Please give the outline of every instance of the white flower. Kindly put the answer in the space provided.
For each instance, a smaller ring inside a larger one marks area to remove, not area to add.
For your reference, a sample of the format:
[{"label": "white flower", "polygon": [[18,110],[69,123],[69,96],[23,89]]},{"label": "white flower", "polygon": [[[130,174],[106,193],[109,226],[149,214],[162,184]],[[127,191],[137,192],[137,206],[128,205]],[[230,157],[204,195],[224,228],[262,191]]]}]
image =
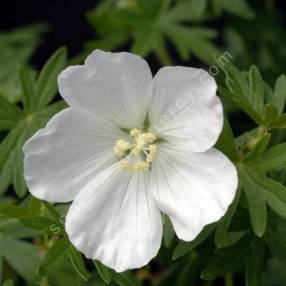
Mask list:
[{"label": "white flower", "polygon": [[35,197],[52,202],[66,202],[73,201],[66,217],[66,230],[72,243],[89,258],[96,259],[117,271],[141,267],[149,262],[157,253],[161,244],[162,232],[161,212],[169,216],[178,237],[187,241],[193,240],[200,232],[204,226],[217,220],[223,216],[234,197],[237,184],[237,175],[235,167],[220,151],[212,148],[222,130],[223,118],[222,106],[216,94],[216,83],[208,73],[200,69],[181,67],[166,67],[159,70],[154,79],[146,62],[138,56],[128,53],[110,53],[97,50],[86,59],[84,66],[72,66],[63,71],[58,79],[59,91],[70,107],[60,112],[50,120],[46,127],[38,131],[24,146],[25,158],[25,177],[30,191]]}]

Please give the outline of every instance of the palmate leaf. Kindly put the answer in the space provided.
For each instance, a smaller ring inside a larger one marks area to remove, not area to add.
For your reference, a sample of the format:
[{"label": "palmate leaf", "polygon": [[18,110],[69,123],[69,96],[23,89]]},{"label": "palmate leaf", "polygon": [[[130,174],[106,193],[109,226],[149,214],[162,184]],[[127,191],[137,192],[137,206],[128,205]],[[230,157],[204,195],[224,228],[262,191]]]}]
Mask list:
[{"label": "palmate leaf", "polygon": [[104,1],[92,11],[88,12],[88,19],[90,23],[100,35],[100,39],[87,44],[86,48],[92,49],[97,48],[113,50],[127,43],[131,40],[131,51],[145,57],[152,53],[156,54],[159,60],[168,66],[171,63],[166,40],[167,38],[174,46],[182,59],[188,59],[192,53],[203,61],[209,63],[214,63],[213,55],[218,55],[219,51],[211,41],[217,36],[214,30],[197,26],[193,27],[188,24],[194,19],[194,11],[190,2],[177,2],[172,6],[172,1],[166,0],[147,1],[135,0],[128,0],[123,7],[114,1]]},{"label": "palmate leaf", "polygon": [[11,129],[8,134],[1,143],[0,148],[0,179],[4,179],[4,185],[2,182],[0,191],[4,192],[10,183],[14,184],[16,194],[22,198],[26,193],[26,187],[23,175],[23,153],[22,148],[25,141],[29,138],[39,129],[43,127],[51,117],[65,106],[64,102],[59,102],[48,105],[56,93],[57,80],[57,76],[64,68],[66,64],[66,50],[62,48],[54,53],[43,68],[38,78],[34,81],[33,77],[28,69],[24,67],[19,67],[19,75],[22,87],[23,99],[23,110],[9,103],[4,99],[0,97],[0,111],[3,111],[0,116],[0,127],[6,130]]},{"label": "palmate leaf", "polygon": [[25,65],[33,54],[41,42],[41,38],[44,33],[48,30],[48,26],[43,24],[35,24],[28,26],[11,31],[7,32],[0,32],[0,48],[1,52],[0,57],[0,93],[6,99],[11,102],[19,101],[22,96],[22,92],[19,77],[18,79],[16,70],[18,65]]},{"label": "palmate leaf", "polygon": [[225,83],[227,88],[219,87],[219,92],[225,97],[240,107],[243,111],[247,113],[249,117],[259,125],[269,128],[285,128],[286,126],[285,114],[282,114],[285,103],[285,97],[284,88],[286,84],[285,76],[282,75],[277,81],[275,87],[275,92],[274,94],[264,81],[257,67],[252,66],[248,72],[241,71],[231,63],[228,62],[221,66],[225,73],[226,77]]}]

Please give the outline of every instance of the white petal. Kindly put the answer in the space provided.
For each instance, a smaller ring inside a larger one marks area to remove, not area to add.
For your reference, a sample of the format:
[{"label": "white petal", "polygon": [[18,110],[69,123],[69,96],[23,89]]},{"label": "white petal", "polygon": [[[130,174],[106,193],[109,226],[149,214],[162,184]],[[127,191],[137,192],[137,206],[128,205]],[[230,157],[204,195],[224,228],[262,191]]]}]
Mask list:
[{"label": "white petal", "polygon": [[153,161],[151,177],[151,191],[160,210],[168,215],[171,220],[178,237],[184,240],[189,241],[195,238],[200,232],[205,225],[212,223],[218,220],[223,216],[234,197],[238,182],[236,169],[226,156],[216,149],[211,149],[204,153],[197,153],[185,152],[173,149],[169,144],[161,145],[157,159]]},{"label": "white petal", "polygon": [[208,149],[214,145],[222,129],[223,121],[223,114],[221,102],[216,95],[216,84],[213,78],[205,71],[201,69],[182,67],[166,67],[159,70],[154,79],[154,84],[155,92],[150,112],[150,119],[153,125],[154,131],[160,136],[184,149],[196,152],[202,152]]},{"label": "white petal", "polygon": [[71,241],[77,249],[84,253],[86,257],[99,260],[104,264],[118,272],[141,267],[149,262],[157,253],[161,244],[162,232],[162,226],[160,213],[153,201],[146,188],[146,183],[147,175],[142,173],[133,174],[116,170],[116,167],[112,167],[100,175],[100,179],[96,178],[87,188],[76,197],[71,206],[67,215],[66,222],[66,230]]},{"label": "white petal", "polygon": [[114,122],[118,123],[120,127],[133,128],[140,128],[145,118],[152,94],[152,75],[149,67],[145,60],[136,55],[125,52],[117,53],[113,53],[96,50],[86,59],[84,66],[72,66],[63,71],[58,78],[59,92],[70,106],[80,106],[106,117]]},{"label": "white petal", "polygon": [[115,158],[112,151],[112,148],[116,140],[125,136],[124,133],[110,123],[86,111],[69,108],[62,111],[56,115],[50,120],[45,128],[40,130],[30,139],[25,143],[24,148],[25,157],[24,160],[24,173],[27,184],[31,193],[38,198],[53,202],[64,202],[71,201],[84,185],[99,172],[114,162]]}]

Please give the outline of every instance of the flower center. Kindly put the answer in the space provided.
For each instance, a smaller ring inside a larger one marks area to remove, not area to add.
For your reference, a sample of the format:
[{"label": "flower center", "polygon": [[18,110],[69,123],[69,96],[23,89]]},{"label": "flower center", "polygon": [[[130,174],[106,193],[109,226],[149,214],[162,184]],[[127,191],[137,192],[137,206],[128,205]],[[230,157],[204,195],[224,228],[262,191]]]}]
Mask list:
[{"label": "flower center", "polygon": [[133,172],[147,171],[150,167],[152,162],[156,156],[157,151],[157,147],[155,143],[156,138],[155,135],[149,132],[143,132],[138,129],[132,129],[129,134],[132,138],[131,142],[121,139],[117,140],[113,147],[113,151],[115,155],[122,159],[120,161],[120,165],[121,169]]}]

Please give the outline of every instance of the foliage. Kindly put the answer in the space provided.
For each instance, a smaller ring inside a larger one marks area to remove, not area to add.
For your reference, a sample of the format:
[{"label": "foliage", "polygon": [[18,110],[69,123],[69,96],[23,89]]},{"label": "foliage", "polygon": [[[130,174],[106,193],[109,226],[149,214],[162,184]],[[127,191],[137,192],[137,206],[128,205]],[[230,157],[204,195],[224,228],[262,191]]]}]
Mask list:
[{"label": "foliage", "polygon": [[[285,39],[277,10],[273,1],[265,1],[269,4],[249,3],[245,0],[183,0],[179,1],[157,0],[108,0],[100,2],[93,10],[87,12],[88,22],[96,32],[95,38],[84,44],[83,53],[72,60],[80,61],[94,48],[109,50],[129,50],[161,65],[181,64],[187,66],[193,63],[198,66],[209,64],[217,68],[218,94],[223,100],[226,113],[223,130],[216,145],[236,166],[239,176],[239,186],[235,198],[224,217],[216,223],[206,226],[196,239],[190,242],[184,242],[177,239],[169,219],[164,217],[164,234],[162,247],[157,257],[147,266],[140,270],[117,273],[97,261],[90,261],[77,251],[69,241],[63,225],[68,204],[49,204],[32,197],[28,192],[23,177],[23,144],[56,113],[67,105],[57,98],[57,76],[66,65],[67,53],[65,48],[58,49],[48,60],[40,72],[32,71],[30,58],[39,44],[41,35],[47,26],[35,25],[0,34],[0,216],[0,283],[5,286],[22,285],[62,286],[69,285],[115,285],[128,286],[144,285],[145,281],[151,285],[218,285],[279,286],[285,284],[286,244],[286,115],[285,111],[286,95],[285,54]],[[225,47],[233,60],[220,61]],[[233,118],[238,114],[246,119],[244,124]],[[224,26],[220,29],[218,24],[222,21]],[[266,37],[256,37],[263,33]],[[245,132],[240,134],[241,126]]]}]

